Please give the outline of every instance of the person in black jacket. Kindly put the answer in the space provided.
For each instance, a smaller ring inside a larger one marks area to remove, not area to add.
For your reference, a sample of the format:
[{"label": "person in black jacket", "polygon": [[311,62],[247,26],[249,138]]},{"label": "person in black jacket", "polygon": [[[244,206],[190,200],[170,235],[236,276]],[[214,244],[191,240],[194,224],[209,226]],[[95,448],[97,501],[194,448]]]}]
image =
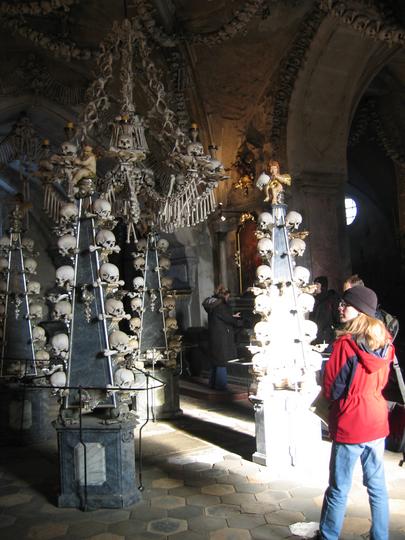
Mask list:
[{"label": "person in black jacket", "polygon": [[243,322],[240,319],[240,313],[233,314],[228,302],[231,292],[222,285],[220,285],[213,296],[204,300],[203,305],[208,314],[208,327],[211,368],[211,373],[209,383],[210,387],[219,390],[226,390],[227,384],[227,370],[226,365],[227,361],[237,358],[237,349],[235,341],[235,329],[243,326]]}]

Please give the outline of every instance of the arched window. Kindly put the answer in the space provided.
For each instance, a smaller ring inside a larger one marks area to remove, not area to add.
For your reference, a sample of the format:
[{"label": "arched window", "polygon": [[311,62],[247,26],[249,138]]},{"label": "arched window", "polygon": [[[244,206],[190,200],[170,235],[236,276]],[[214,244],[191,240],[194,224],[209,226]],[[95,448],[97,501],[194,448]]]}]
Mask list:
[{"label": "arched window", "polygon": [[356,202],[351,198],[346,196],[345,200],[345,204],[346,222],[347,225],[351,225],[354,221],[356,217],[357,213],[357,207]]}]

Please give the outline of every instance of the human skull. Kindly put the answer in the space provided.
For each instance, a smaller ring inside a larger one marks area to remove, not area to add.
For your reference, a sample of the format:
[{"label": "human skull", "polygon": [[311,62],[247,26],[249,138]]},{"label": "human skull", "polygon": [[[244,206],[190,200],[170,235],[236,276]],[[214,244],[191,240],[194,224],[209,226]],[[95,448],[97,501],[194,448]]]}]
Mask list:
[{"label": "human skull", "polygon": [[49,361],[50,359],[50,357],[49,352],[43,349],[40,349],[35,352],[35,360],[38,362],[44,363]]},{"label": "human skull", "polygon": [[144,284],[144,278],[140,276],[138,276],[133,279],[133,287],[135,291],[140,292],[143,290]]},{"label": "human skull", "polygon": [[32,294],[39,295],[41,286],[40,282],[36,281],[30,281],[28,282],[27,283],[27,292],[28,294]]},{"label": "human skull", "polygon": [[146,251],[147,245],[147,240],[144,238],[142,238],[138,240],[136,244],[136,251],[142,253],[143,253]]},{"label": "human skull", "polygon": [[132,137],[125,135],[121,135],[123,136],[120,136],[117,143],[117,147],[122,150],[127,150],[132,149],[133,141],[132,142]]},{"label": "human skull", "polygon": [[73,286],[74,280],[74,268],[71,266],[67,265],[63,265],[56,270],[56,285],[60,287],[66,287],[66,285],[68,285]]},{"label": "human skull", "polygon": [[305,242],[301,239],[297,238],[294,238],[290,243],[290,255],[294,257],[301,256],[304,254],[306,246]]},{"label": "human skull", "polygon": [[135,269],[136,270],[144,271],[145,267],[145,258],[141,256],[137,256],[134,260],[133,262],[133,266]]},{"label": "human skull", "polygon": [[263,172],[262,172],[258,178],[256,182],[256,187],[257,187],[261,190],[268,184],[270,180],[270,176],[267,173]]},{"label": "human skull", "polygon": [[77,146],[72,143],[68,142],[64,142],[61,146],[62,155],[71,157],[76,156],[77,152]]},{"label": "human skull", "polygon": [[169,258],[165,256],[160,256],[158,260],[159,260],[159,268],[162,270],[167,271],[169,270],[171,266],[171,262]]},{"label": "human skull", "polygon": [[258,217],[258,229],[262,231],[269,231],[271,228],[274,222],[272,214],[268,212],[262,212]]},{"label": "human skull", "polygon": [[173,317],[167,317],[165,320],[166,331],[172,332],[177,330],[178,329],[177,320]]},{"label": "human skull", "polygon": [[110,284],[117,283],[119,280],[119,270],[117,266],[111,263],[103,263],[100,268],[99,272],[101,280],[107,283],[112,283]]},{"label": "human skull", "polygon": [[176,306],[176,300],[174,296],[169,296],[171,295],[167,296],[163,299],[163,306],[167,311],[171,311],[175,310]]},{"label": "human skull", "polygon": [[137,332],[141,327],[141,319],[138,317],[132,317],[129,322],[129,325],[131,332],[137,333]]},{"label": "human skull", "polygon": [[63,320],[65,321],[70,319],[71,317],[72,311],[72,307],[70,302],[66,300],[61,300],[55,304],[52,314],[52,319],[55,320]]},{"label": "human skull", "polygon": [[10,237],[6,235],[4,235],[4,236],[0,238],[0,251],[8,251],[10,247]]},{"label": "human skull", "polygon": [[29,315],[30,319],[38,320],[43,318],[43,306],[37,303],[33,303],[29,305]]},{"label": "human skull", "polygon": [[271,331],[271,325],[269,322],[265,321],[260,321],[254,325],[254,331],[257,341],[258,341],[264,345],[264,344],[269,342],[270,341]]},{"label": "human skull", "polygon": [[58,250],[59,253],[64,256],[72,256],[76,247],[76,239],[73,235],[67,234],[59,238],[57,242]]},{"label": "human skull", "polygon": [[135,297],[131,299],[130,303],[130,307],[132,312],[139,312],[142,308],[142,299],[138,297]]},{"label": "human skull", "polygon": [[96,244],[106,249],[110,249],[114,248],[116,243],[116,239],[114,233],[111,231],[107,229],[101,229],[96,235]]},{"label": "human skull", "polygon": [[271,311],[271,298],[266,294],[260,294],[255,297],[254,304],[255,309],[256,313],[261,313],[266,315],[270,313]]},{"label": "human skull", "polygon": [[97,199],[93,204],[93,210],[96,215],[101,219],[106,219],[110,217],[111,211],[111,205],[107,200],[103,199]]},{"label": "human skull", "polygon": [[4,257],[0,257],[0,272],[4,272],[3,273],[7,270],[8,270],[8,259]]},{"label": "human skull", "polygon": [[27,252],[32,253],[34,249],[34,240],[28,237],[24,237],[21,241],[21,244],[22,246]]},{"label": "human skull", "polygon": [[135,383],[135,378],[134,374],[131,370],[122,367],[117,369],[114,374],[114,384],[117,386],[121,388],[125,388],[132,387]]},{"label": "human skull", "polygon": [[44,329],[40,326],[34,326],[32,330],[32,341],[36,343],[37,342],[41,342],[41,343],[46,341],[46,334]]},{"label": "human skull", "polygon": [[187,155],[192,156],[200,156],[204,155],[204,150],[203,145],[199,142],[191,142],[187,147]]},{"label": "human skull", "polygon": [[266,354],[262,352],[258,352],[252,356],[252,362],[253,366],[256,366],[260,368],[264,368],[267,367],[268,362],[268,358]]},{"label": "human skull", "polygon": [[300,266],[296,266],[293,271],[293,279],[295,283],[299,286],[304,286],[308,284],[310,277],[310,273],[308,269],[304,267]]},{"label": "human skull", "polygon": [[60,210],[60,222],[61,224],[65,224],[74,222],[77,218],[78,214],[78,209],[75,203],[68,203],[63,205],[62,206]]},{"label": "human skull", "polygon": [[302,293],[298,296],[297,301],[297,307],[304,313],[308,313],[312,311],[314,306],[315,301],[313,296],[307,293]]},{"label": "human skull", "polygon": [[65,386],[66,384],[67,377],[65,372],[61,370],[58,370],[51,374],[49,379],[50,381],[51,386],[55,387],[56,388],[61,388]]},{"label": "human skull", "polygon": [[285,224],[288,230],[294,230],[298,229],[302,222],[302,215],[295,211],[291,211],[286,215],[285,222]]},{"label": "human skull", "polygon": [[31,258],[27,258],[25,259],[24,260],[24,271],[27,273],[32,274],[36,274],[37,262],[35,259]]},{"label": "human skull", "polygon": [[109,343],[111,348],[119,353],[123,353],[128,352],[129,348],[129,336],[125,333],[118,330],[111,333],[109,337]]},{"label": "human skull", "polygon": [[67,335],[63,333],[57,333],[52,337],[50,341],[51,347],[52,352],[58,355],[62,354],[67,352],[69,348],[69,340],[68,335]]},{"label": "human skull", "polygon": [[268,280],[271,279],[272,272],[270,266],[266,265],[259,265],[256,269],[256,276],[259,283],[263,283]]},{"label": "human skull", "polygon": [[113,317],[123,317],[125,314],[123,302],[119,300],[112,298],[110,298],[106,300],[105,307],[107,314]]},{"label": "human skull", "polygon": [[259,254],[263,257],[270,257],[273,251],[273,243],[270,239],[265,237],[266,238],[261,238],[258,242],[257,247]]},{"label": "human skull", "polygon": [[169,290],[172,288],[173,282],[173,278],[169,277],[162,277],[161,280],[161,287],[165,289]]},{"label": "human skull", "polygon": [[316,338],[318,329],[317,325],[314,321],[308,320],[304,320],[302,324],[303,341],[310,343]]},{"label": "human skull", "polygon": [[158,252],[161,253],[166,253],[169,247],[169,243],[167,239],[163,238],[160,238],[157,243],[156,246]]}]

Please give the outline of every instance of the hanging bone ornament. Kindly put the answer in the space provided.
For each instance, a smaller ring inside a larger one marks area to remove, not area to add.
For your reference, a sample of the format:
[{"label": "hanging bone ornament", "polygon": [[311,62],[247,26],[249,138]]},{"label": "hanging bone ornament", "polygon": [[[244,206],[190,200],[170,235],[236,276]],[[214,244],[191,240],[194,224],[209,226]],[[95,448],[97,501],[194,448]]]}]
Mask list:
[{"label": "hanging bone ornament", "polygon": [[167,239],[163,238],[161,238],[157,241],[156,248],[158,252],[158,253],[163,254],[167,252],[169,247],[169,243]]},{"label": "hanging bone ornament", "polygon": [[132,317],[129,322],[130,331],[136,334],[138,334],[138,332],[141,327],[141,321],[140,317]]},{"label": "hanging bone ornament", "polygon": [[271,325],[269,322],[265,321],[259,321],[259,322],[255,324],[254,329],[255,336],[257,341],[261,343],[263,347],[266,343],[269,343],[271,334]]},{"label": "hanging bone ornament", "polygon": [[271,280],[272,272],[270,266],[266,265],[259,265],[256,270],[256,276],[259,283],[263,283],[268,282]]},{"label": "hanging bone ornament", "polygon": [[61,300],[55,304],[54,308],[52,312],[52,319],[55,320],[59,320],[65,322],[71,321],[70,320],[72,316],[72,307],[70,302],[66,300]]},{"label": "hanging bone ornament", "polygon": [[62,256],[73,257],[77,253],[76,244],[76,239],[73,235],[67,234],[59,238],[57,242],[58,251]]},{"label": "hanging bone ornament", "polygon": [[274,223],[273,217],[271,213],[267,212],[263,212],[258,216],[258,220],[257,225],[259,230],[266,232],[266,230],[268,233],[271,229]]},{"label": "hanging bone ornament", "polygon": [[145,258],[141,256],[136,256],[133,262],[133,267],[136,269],[134,270],[142,271],[142,273],[145,269]]},{"label": "hanging bone ornament", "polygon": [[271,256],[273,252],[273,242],[268,238],[264,237],[259,240],[257,244],[257,249],[260,256],[263,257],[267,258],[271,257]]},{"label": "hanging bone ornament", "polygon": [[314,321],[308,320],[304,320],[302,323],[302,335],[303,333],[302,339],[304,342],[309,343],[316,339],[317,335],[318,328],[316,323]]},{"label": "hanging bone ornament", "polygon": [[51,348],[51,352],[56,356],[64,359],[68,357],[69,343],[69,339],[67,334],[61,333],[57,333],[51,338],[50,342]]},{"label": "hanging bone ornament", "polygon": [[266,316],[271,312],[272,307],[271,302],[271,298],[266,294],[259,294],[259,295],[255,297],[254,304],[254,309],[256,313],[260,313]]},{"label": "hanging bone ornament", "polygon": [[74,276],[75,272],[73,267],[68,265],[63,265],[56,270],[56,285],[70,291],[74,284]]},{"label": "hanging bone ornament", "polygon": [[291,211],[286,215],[285,222],[286,228],[291,231],[296,230],[298,229],[302,222],[302,215],[295,211]]},{"label": "hanging bone ornament", "polygon": [[[169,258],[165,256],[160,256],[158,259],[158,266],[161,271],[166,271],[170,270],[171,264],[171,262]],[[157,268],[155,268],[155,271],[157,271]]]},{"label": "hanging bone ornament", "polygon": [[302,266],[295,266],[294,270],[293,271],[293,279],[294,281],[299,287],[307,285],[309,281],[310,277],[310,273],[308,269]]},{"label": "hanging bone ornament", "polygon": [[313,296],[310,294],[306,293],[302,293],[298,296],[297,301],[297,306],[304,314],[312,311],[314,306],[315,301]]},{"label": "hanging bone ornament", "polygon": [[144,278],[140,276],[138,276],[133,279],[133,285],[134,291],[138,292],[142,292],[144,288]]},{"label": "hanging bone ornament", "polygon": [[25,258],[24,261],[24,271],[29,274],[36,274],[37,262],[35,259],[31,258]]},{"label": "hanging bone ornament", "polygon": [[40,282],[36,281],[31,281],[27,282],[27,293],[31,295],[39,295],[41,286]]},{"label": "hanging bone ornament", "polygon": [[131,299],[130,303],[130,307],[132,312],[140,313],[142,310],[142,299],[139,297],[135,297]]},{"label": "hanging bone ornament", "polygon": [[298,238],[294,238],[290,243],[289,248],[290,253],[292,257],[302,256],[304,253],[306,248],[306,244],[303,240]]}]

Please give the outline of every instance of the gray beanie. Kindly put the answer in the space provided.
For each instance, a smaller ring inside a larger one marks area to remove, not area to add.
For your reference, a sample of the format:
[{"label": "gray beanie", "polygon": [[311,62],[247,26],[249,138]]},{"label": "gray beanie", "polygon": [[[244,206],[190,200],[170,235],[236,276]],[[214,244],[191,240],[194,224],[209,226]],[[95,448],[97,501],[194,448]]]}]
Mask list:
[{"label": "gray beanie", "polygon": [[342,297],[343,301],[352,306],[359,311],[374,318],[376,314],[377,304],[378,303],[377,296],[374,291],[364,286],[359,285],[350,288],[344,292]]}]

